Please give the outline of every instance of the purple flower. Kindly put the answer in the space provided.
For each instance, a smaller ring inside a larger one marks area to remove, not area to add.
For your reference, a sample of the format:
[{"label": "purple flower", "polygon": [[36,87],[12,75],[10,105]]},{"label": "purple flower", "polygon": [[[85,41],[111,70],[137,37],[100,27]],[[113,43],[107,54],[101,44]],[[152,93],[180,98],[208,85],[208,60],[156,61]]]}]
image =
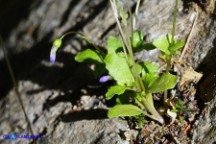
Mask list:
[{"label": "purple flower", "polygon": [[50,60],[53,65],[55,63],[56,55],[52,53],[50,55]]},{"label": "purple flower", "polygon": [[100,83],[104,83],[111,79],[112,78],[108,75],[104,76],[102,76],[99,80]]},{"label": "purple flower", "polygon": [[56,52],[58,48],[56,47],[52,47],[50,54],[50,60],[52,64],[54,64],[56,59]]},{"label": "purple flower", "polygon": [[56,41],[53,42],[53,45],[51,49],[50,56],[50,60],[52,64],[54,64],[56,59],[56,53],[59,47],[60,48],[62,44],[62,38],[58,38],[54,40]]}]

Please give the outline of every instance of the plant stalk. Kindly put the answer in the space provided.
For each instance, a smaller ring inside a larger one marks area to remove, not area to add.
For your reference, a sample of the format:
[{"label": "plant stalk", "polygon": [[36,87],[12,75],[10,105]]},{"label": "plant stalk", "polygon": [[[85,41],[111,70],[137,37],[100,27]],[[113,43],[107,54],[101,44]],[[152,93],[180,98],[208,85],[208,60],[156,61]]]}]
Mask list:
[{"label": "plant stalk", "polygon": [[[174,38],[175,34],[176,20],[177,16],[175,15],[177,15],[178,5],[178,0],[176,0],[174,11],[174,17],[173,21],[172,34],[171,44],[172,46],[175,42]],[[171,68],[171,66],[172,54],[168,56],[166,56],[166,61],[167,65],[166,68],[166,72],[169,72]],[[168,93],[167,89],[165,92],[164,90],[164,103],[166,101]]]},{"label": "plant stalk", "polygon": [[128,44],[124,35],[123,31],[121,27],[120,21],[118,19],[118,13],[116,5],[115,0],[110,0],[111,6],[113,10],[114,16],[116,20],[120,33],[121,36],[124,44],[126,45],[127,48],[128,46]]},{"label": "plant stalk", "polygon": [[[145,91],[145,88],[143,84],[142,80],[139,75],[136,66],[135,68],[135,63],[133,54],[132,43],[133,38],[132,35],[133,37],[134,28],[133,17],[130,6],[129,0],[126,0],[127,5],[129,13],[130,21],[130,28],[131,32],[130,36],[127,37],[129,37],[128,44],[129,42],[129,47],[127,48],[130,56],[131,56],[132,62],[132,64],[133,74],[136,80],[137,82],[138,80],[139,87],[141,90],[142,91],[146,92]],[[138,7],[137,9],[137,14],[138,12]]]},{"label": "plant stalk", "polygon": [[[128,53],[131,58],[131,64],[133,65],[129,66],[133,68],[132,69],[133,76],[136,82],[137,81],[138,81],[139,89],[141,90],[145,90],[144,86],[140,77],[137,72],[136,68],[135,67],[135,63],[133,53],[131,41],[132,41],[132,36],[129,36],[129,34],[127,34],[127,37],[126,37],[122,28],[120,22],[118,18],[118,11],[117,9],[115,0],[110,0],[111,6],[113,10],[114,16],[116,20],[120,34],[121,38],[123,42],[123,48],[125,56],[127,59],[128,60],[129,60],[127,55],[127,51]],[[133,26],[133,21],[131,21],[131,26]],[[129,12],[130,16],[132,16],[132,14],[133,13]],[[130,6],[128,6],[129,10],[130,12]],[[128,5],[130,4],[127,1]],[[133,30],[133,27],[130,28]],[[125,48],[124,46],[125,44]],[[127,30],[128,32],[128,29]]]},{"label": "plant stalk", "polygon": [[136,19],[138,15],[138,12],[140,4],[140,0],[137,0],[137,2],[135,10],[135,15],[133,19],[133,29],[137,28],[136,27]]},{"label": "plant stalk", "polygon": [[176,19],[177,12],[178,6],[178,0],[176,0],[174,12],[174,18],[173,22],[172,35],[172,39],[171,44],[173,45],[175,41],[174,40],[175,33]]},{"label": "plant stalk", "polygon": [[152,113],[150,114],[154,114],[150,117],[153,119],[161,123],[162,125],[164,123],[164,119],[162,117],[152,105],[148,103],[146,99],[143,97],[143,101],[142,101],[146,109],[150,112]]},{"label": "plant stalk", "polygon": [[[127,50],[127,51],[124,49],[126,56],[126,58],[128,53],[130,57],[130,59],[128,59],[128,64],[131,64],[129,65],[132,69],[132,74],[134,78],[138,83],[139,90],[145,93],[145,88],[142,80],[139,74],[138,73],[136,65],[133,54],[132,43],[133,37],[132,39],[133,31],[133,26],[134,28],[133,19],[132,12],[131,12],[129,0],[126,0],[128,8],[130,19],[130,33],[128,33],[129,30],[127,26],[124,27],[126,32],[124,34],[124,32],[121,26],[120,22],[118,18],[118,11],[116,5],[115,0],[110,0],[111,4],[117,24],[119,29],[120,35],[125,46]],[[144,97],[143,96],[141,101],[140,101],[136,99],[135,100],[136,103],[143,108],[146,108],[152,115],[147,114],[147,112],[144,112],[145,114],[146,115],[162,124],[164,123],[164,121],[163,119],[154,107],[153,104],[152,96],[151,94],[147,96],[148,100]],[[141,2],[138,0],[138,4],[139,3]]]},{"label": "plant stalk", "polygon": [[15,91],[17,95],[18,100],[20,104],[21,108],[23,112],[27,123],[30,131],[33,136],[34,134],[33,129],[29,119],[25,110],[25,108],[22,100],[21,95],[18,89],[18,87],[13,71],[8,57],[7,52],[3,44],[3,42],[1,36],[0,37],[0,46],[2,46],[3,51],[5,58],[8,68],[10,75],[11,78],[15,89]]}]

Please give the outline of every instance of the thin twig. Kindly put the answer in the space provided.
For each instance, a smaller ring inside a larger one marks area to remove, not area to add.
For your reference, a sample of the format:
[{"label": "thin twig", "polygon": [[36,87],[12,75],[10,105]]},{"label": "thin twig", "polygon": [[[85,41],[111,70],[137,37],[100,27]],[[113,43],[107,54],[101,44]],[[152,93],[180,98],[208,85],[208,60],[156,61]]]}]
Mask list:
[{"label": "thin twig", "polygon": [[198,7],[196,3],[196,16],[191,29],[187,39],[184,47],[181,55],[179,59],[180,62],[183,58],[183,55],[184,57],[186,50],[187,52],[188,47],[191,37],[193,31],[197,21],[198,17]]}]

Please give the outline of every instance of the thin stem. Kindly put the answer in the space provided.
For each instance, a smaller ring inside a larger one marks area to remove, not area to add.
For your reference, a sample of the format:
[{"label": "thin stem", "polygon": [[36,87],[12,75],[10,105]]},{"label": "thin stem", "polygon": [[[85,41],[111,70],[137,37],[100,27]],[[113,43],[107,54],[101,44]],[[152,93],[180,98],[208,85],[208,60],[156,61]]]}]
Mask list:
[{"label": "thin stem", "polygon": [[[166,73],[168,73],[170,71],[171,67],[171,63],[172,55],[168,55],[170,56],[166,56],[166,62],[167,64],[166,69]],[[165,90],[164,93],[164,103],[166,101],[168,94],[168,90]]]},{"label": "thin stem", "polygon": [[124,44],[125,44],[127,48],[128,46],[128,44],[124,35],[123,31],[121,27],[120,21],[118,19],[118,13],[116,5],[116,4],[115,2],[114,4],[115,0],[114,1],[113,3],[113,0],[110,0],[111,6],[113,10],[114,16],[116,20],[120,33],[121,36]]},{"label": "thin stem", "polygon": [[138,12],[140,4],[140,0],[137,0],[137,2],[135,10],[135,16],[139,15],[138,14]]},{"label": "thin stem", "polygon": [[[139,100],[135,99],[136,104],[142,108],[143,109],[145,109],[145,105],[144,107],[143,102],[142,104]],[[151,116],[153,115],[148,114],[147,112],[143,111],[144,115],[148,116],[149,117],[155,119]]]},{"label": "thin stem", "polygon": [[151,112],[151,114],[154,114],[150,117],[156,120],[162,124],[164,123],[164,120],[161,116],[153,106],[150,105],[152,104],[149,104],[147,100],[143,97],[143,101],[142,101],[144,105],[149,112]]},{"label": "thin stem", "polygon": [[[128,60],[127,50],[126,50],[124,42],[122,45],[124,54],[127,60]],[[122,36],[120,32],[121,39],[122,41]]]},{"label": "thin stem", "polygon": [[104,54],[104,52],[100,50],[100,48],[96,45],[87,37],[83,34],[79,32],[78,32],[70,31],[72,32],[68,32],[64,34],[59,38],[62,39],[67,36],[69,35],[73,35],[78,34],[80,36],[90,44],[94,47],[96,47],[94,48],[100,52],[100,53]]},{"label": "thin stem", "polygon": [[136,24],[136,19],[138,15],[138,12],[140,4],[140,0],[137,0],[137,2],[135,10],[135,15],[133,19],[133,27],[135,30]]},{"label": "thin stem", "polygon": [[[137,82],[138,80],[139,87],[141,90],[145,92],[145,87],[144,87],[142,79],[141,79],[139,74],[138,73],[136,66],[135,68],[135,63],[133,54],[132,43],[133,37],[132,37],[134,29],[133,28],[134,26],[133,21],[133,17],[130,6],[129,0],[126,1],[128,8],[130,20],[130,28],[131,32],[130,36],[127,37],[129,37],[128,44],[129,42],[129,47],[127,48],[129,52],[129,56],[130,55],[132,60],[132,64],[133,74],[136,80]],[[138,12],[138,9],[137,10]]]},{"label": "thin stem", "polygon": [[[125,48],[123,44],[123,49],[125,54],[125,58],[126,57],[128,61],[129,59],[127,57],[127,52],[128,52],[130,56],[131,62],[131,63],[129,62],[128,64],[133,64],[129,67],[132,67],[132,72],[134,80],[139,82],[138,85],[140,90],[145,90],[144,86],[140,79],[136,69],[135,64],[132,48],[131,40],[132,40],[128,33],[126,35],[125,37],[125,33],[124,35],[121,25],[118,19],[118,13],[116,5],[115,0],[114,1],[110,0],[111,6],[113,10],[114,16],[115,18],[119,29],[120,35],[124,44],[125,44],[126,48]],[[129,32],[128,31],[127,26],[125,26],[126,30],[126,32]],[[130,10],[130,5],[129,8]],[[126,50],[127,48],[127,51]]]},{"label": "thin stem", "polygon": [[131,10],[129,2],[129,0],[126,0],[126,1],[128,8],[130,20],[130,27],[131,33],[128,33],[129,30],[127,26],[126,27],[127,36],[128,40],[128,47],[127,48],[130,56],[132,60],[132,66],[133,68],[135,64],[134,59],[132,47],[132,41],[133,27],[133,22]]},{"label": "thin stem", "polygon": [[119,20],[118,17],[118,13],[116,4],[115,0],[113,1],[114,0],[110,0],[111,6],[113,10],[113,13],[117,23],[119,31],[123,44],[123,49],[126,59],[128,60],[127,52],[129,52],[125,49],[128,47],[127,39],[126,39],[123,31]]},{"label": "thin stem", "polygon": [[172,55],[168,55],[170,56],[166,56],[166,61],[167,65],[166,68],[166,72],[169,72],[171,68],[171,63]]},{"label": "thin stem", "polygon": [[166,89],[164,92],[164,103],[166,100],[168,95],[168,91]]},{"label": "thin stem", "polygon": [[129,13],[130,23],[131,34],[130,35],[131,37],[130,38],[132,43],[133,28],[133,15],[132,14],[130,5],[129,0],[126,1],[127,4]]},{"label": "thin stem", "polygon": [[[175,34],[176,20],[177,11],[178,7],[178,0],[176,0],[174,11],[174,17],[173,21],[172,34],[171,44],[172,46],[175,42],[174,38]],[[171,68],[171,63],[172,55],[168,55],[170,56],[166,56],[166,61],[167,65],[166,68],[166,72],[169,72]],[[166,89],[164,92],[164,103],[167,98],[168,92]]]},{"label": "thin stem", "polygon": [[176,17],[178,6],[178,0],[176,0],[174,14],[173,26],[172,31],[172,39],[171,44],[174,44],[175,28],[176,24]]},{"label": "thin stem", "polygon": [[20,104],[21,108],[23,112],[27,123],[29,128],[32,135],[34,135],[33,129],[29,119],[25,110],[25,108],[22,100],[21,95],[18,89],[18,87],[13,71],[8,57],[7,52],[3,44],[3,42],[1,36],[0,37],[0,46],[2,46],[3,51],[5,58],[8,68],[10,75],[11,78],[15,89],[15,91],[17,95],[18,100]]},{"label": "thin stem", "polygon": [[137,105],[138,104],[142,109],[145,109],[149,111],[152,115],[150,115],[146,112],[144,112],[145,115],[161,123],[162,125],[164,122],[164,120],[161,116],[157,111],[153,105],[153,102],[151,93],[149,93],[148,96],[148,101],[145,97],[141,97],[142,99],[140,102],[139,99],[135,97],[135,101]]}]

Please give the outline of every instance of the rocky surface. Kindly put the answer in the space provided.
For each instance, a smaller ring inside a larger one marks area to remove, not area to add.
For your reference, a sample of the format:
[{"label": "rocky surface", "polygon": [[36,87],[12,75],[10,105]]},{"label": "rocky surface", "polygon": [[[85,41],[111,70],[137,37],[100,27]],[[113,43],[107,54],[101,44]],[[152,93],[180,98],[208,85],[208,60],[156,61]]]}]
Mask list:
[{"label": "rocky surface", "polygon": [[[33,125],[35,134],[45,134],[44,143],[96,143],[100,144],[113,143],[130,143],[130,141],[135,140],[138,132],[134,130],[129,129],[126,121],[121,119],[107,119],[106,114],[110,104],[104,101],[103,96],[106,87],[99,86],[97,80],[93,79],[91,74],[91,70],[87,65],[74,63],[73,56],[79,51],[90,46],[75,36],[69,36],[64,41],[63,47],[58,52],[56,65],[52,65],[49,61],[49,53],[51,46],[53,40],[68,31],[81,31],[94,42],[104,48],[106,39],[110,35],[117,35],[117,31],[114,18],[108,1],[100,0],[89,1],[89,0],[76,1],[64,0],[64,3],[60,0],[49,0],[26,2],[22,0],[6,0],[1,2],[0,9],[0,18],[5,20],[0,22],[0,30],[11,60],[12,66],[19,84],[19,88],[29,117]],[[204,6],[199,1],[199,16],[191,37],[188,48],[183,59],[184,63],[182,64],[184,68],[191,66],[204,73],[204,79],[216,71],[214,65],[216,61],[215,53],[216,47],[215,40],[216,32],[214,1],[208,0]],[[0,68],[1,72],[0,79],[0,94],[1,98],[0,103],[0,136],[13,133],[22,134],[28,133],[27,126],[23,115],[12,86],[5,62],[2,58],[2,51],[0,51]],[[148,0],[144,0],[141,4],[139,15],[137,23],[137,28],[142,30],[145,36],[147,42],[171,32],[173,13],[174,1]],[[176,37],[186,39],[190,32],[192,25],[197,14],[194,7],[187,1],[180,1],[177,20],[176,33]],[[213,122],[215,104],[215,100],[205,107],[202,115],[196,123],[197,126],[210,127],[212,131],[201,133],[196,130],[203,129],[195,126],[193,140],[195,142],[206,140],[203,134],[208,134],[209,140],[213,142],[214,126],[208,126]],[[158,62],[158,56],[161,54],[157,51],[143,52],[136,54],[137,59]],[[0,143],[11,143],[11,141],[6,141],[0,140]],[[208,114],[209,120],[203,121]],[[27,141],[18,141],[21,143],[27,143]],[[134,8],[134,1],[130,4]]]},{"label": "rocky surface", "polygon": [[216,132],[216,87],[214,86],[213,92],[212,94],[214,98],[208,103],[206,105],[202,113],[199,117],[199,119],[195,122],[194,126],[193,131],[192,143],[195,144],[201,144],[205,143],[208,144],[212,144],[216,143],[216,136],[215,138]]},{"label": "rocky surface", "polygon": [[[66,144],[74,142],[77,142],[81,144],[102,144],[113,143],[128,144],[134,140],[136,139],[137,135],[138,132],[130,130],[127,126],[127,122],[122,120],[116,119],[106,119],[104,120],[84,120],[65,124],[63,123],[57,124],[59,125],[55,128],[59,130],[57,131],[56,131],[48,136],[48,142],[51,143],[59,143]],[[64,133],[64,135],[60,134],[58,133]]]},{"label": "rocky surface", "polygon": [[[73,96],[68,94],[66,97],[62,92],[54,90],[46,90],[39,92],[33,94],[29,88],[37,90],[43,88],[29,81],[22,82],[22,80],[19,84],[20,86],[19,90],[22,94],[22,98],[28,114],[30,120],[33,124],[33,128],[36,136],[43,133],[45,138],[41,140],[41,142],[50,143],[65,143],[63,144],[72,143],[85,143],[89,144],[98,143],[122,143],[129,144],[130,140],[136,139],[138,132],[134,130],[129,129],[127,122],[125,120],[117,119],[107,119],[107,108],[100,99],[94,96],[89,96],[85,95],[81,96],[80,106],[78,107],[75,102],[71,103]],[[1,130],[0,135],[8,134],[13,133],[21,135],[22,134],[29,134],[28,130],[26,129],[27,125],[24,118],[22,111],[18,102],[15,95],[14,91],[11,91],[8,97],[1,101],[1,125],[0,123]],[[27,143],[29,140],[18,140],[20,139],[14,141],[14,143]],[[10,140],[3,141],[1,136],[1,143],[11,143]],[[28,86],[28,89],[25,88]]]}]

